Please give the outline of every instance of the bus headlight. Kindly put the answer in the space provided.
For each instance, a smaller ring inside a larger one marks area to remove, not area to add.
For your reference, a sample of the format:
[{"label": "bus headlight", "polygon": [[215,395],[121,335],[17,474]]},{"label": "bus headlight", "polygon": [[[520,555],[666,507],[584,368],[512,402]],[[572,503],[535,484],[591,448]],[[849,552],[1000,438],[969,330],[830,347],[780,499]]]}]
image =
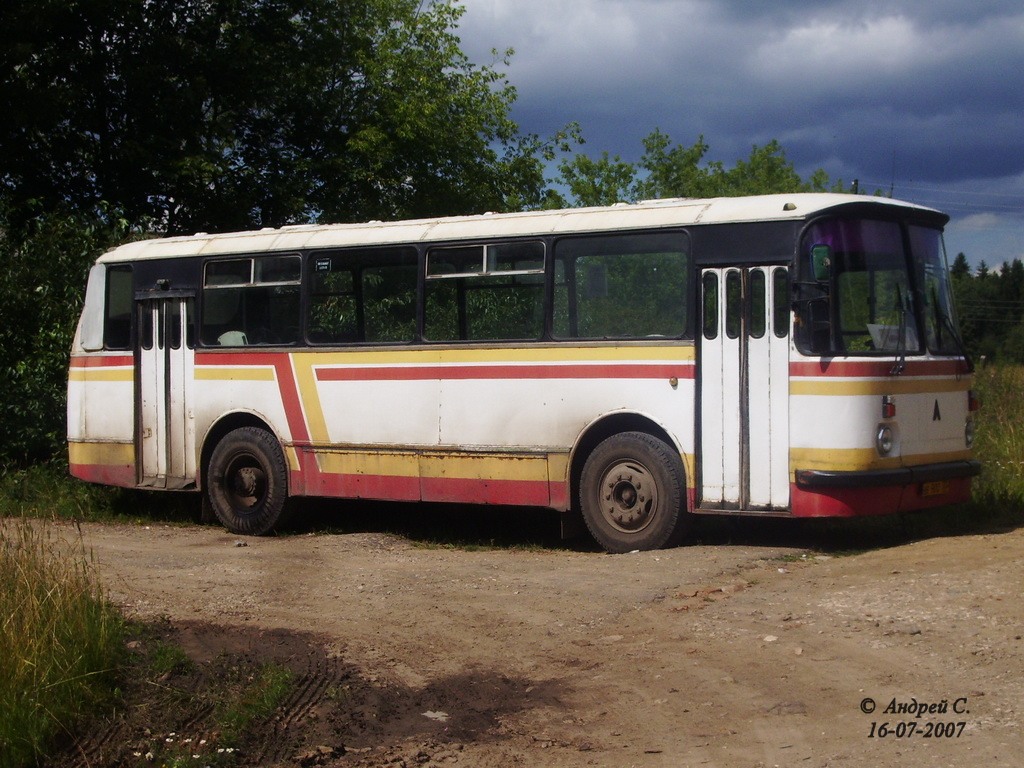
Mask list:
[{"label": "bus headlight", "polygon": [[883,456],[887,455],[892,451],[894,444],[893,432],[890,426],[884,425],[880,425],[876,438],[876,447],[879,454]]},{"label": "bus headlight", "polygon": [[969,418],[966,420],[965,431],[965,442],[967,448],[972,448],[975,437],[975,424],[973,419]]}]

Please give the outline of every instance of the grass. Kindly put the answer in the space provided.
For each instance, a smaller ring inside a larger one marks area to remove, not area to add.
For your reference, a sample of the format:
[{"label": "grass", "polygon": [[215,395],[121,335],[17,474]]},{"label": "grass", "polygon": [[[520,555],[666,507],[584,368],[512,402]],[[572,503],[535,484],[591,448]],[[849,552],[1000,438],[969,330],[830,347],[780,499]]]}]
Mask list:
[{"label": "grass", "polygon": [[25,517],[96,522],[147,522],[186,523],[198,520],[200,498],[197,494],[179,493],[158,493],[102,486],[83,482],[70,476],[65,463],[56,462],[20,469],[0,470],[0,518]]},{"label": "grass", "polygon": [[0,521],[0,710],[0,767],[34,764],[61,732],[70,732],[83,715],[112,696],[123,650],[124,621],[105,599],[94,573],[93,565],[82,550],[72,550],[45,525],[19,520]]},{"label": "grass", "polygon": [[260,664],[255,672],[243,676],[237,674],[228,676],[226,690],[234,692],[223,697],[215,709],[215,718],[225,740],[237,742],[249,727],[271,716],[279,704],[290,691],[294,676],[288,669],[273,663]]},{"label": "grass", "polygon": [[200,666],[176,643],[168,627],[127,622],[107,600],[96,576],[94,563],[79,543],[69,543],[67,534],[42,520],[0,519],[0,768],[72,763],[78,759],[65,752],[78,735],[116,729],[126,737],[115,742],[111,765],[237,765],[241,753],[237,747],[247,744],[292,690],[295,674],[283,665],[225,656]]},{"label": "grass", "polygon": [[124,702],[119,712],[98,718],[97,729],[116,734],[101,756],[100,763],[133,766],[235,766],[248,754],[248,746],[261,740],[268,721],[293,688],[296,676],[289,668],[274,662],[261,662],[244,653],[236,656],[223,655],[200,664],[192,660],[168,635],[173,633],[168,623],[132,627],[132,653],[126,661]]},{"label": "grass", "polygon": [[984,466],[983,474],[975,484],[974,504],[980,511],[1013,521],[1024,522],[1024,366],[999,366],[980,369],[976,374],[975,387],[983,404],[977,420],[976,454]]}]

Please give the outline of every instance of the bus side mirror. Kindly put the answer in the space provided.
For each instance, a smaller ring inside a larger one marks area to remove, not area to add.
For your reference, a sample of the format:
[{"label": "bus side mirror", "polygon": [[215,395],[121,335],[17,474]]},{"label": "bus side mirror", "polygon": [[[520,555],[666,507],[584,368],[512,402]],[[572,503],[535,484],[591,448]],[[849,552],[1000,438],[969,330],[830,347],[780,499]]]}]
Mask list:
[{"label": "bus side mirror", "polygon": [[832,250],[830,246],[822,244],[818,244],[811,247],[811,260],[814,279],[819,282],[828,282],[831,276],[832,256]]}]

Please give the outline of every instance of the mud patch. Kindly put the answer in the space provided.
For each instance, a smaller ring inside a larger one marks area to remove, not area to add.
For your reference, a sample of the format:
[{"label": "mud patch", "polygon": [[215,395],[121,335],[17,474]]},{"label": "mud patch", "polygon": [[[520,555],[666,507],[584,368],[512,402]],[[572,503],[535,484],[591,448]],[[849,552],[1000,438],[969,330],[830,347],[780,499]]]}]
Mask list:
[{"label": "mud patch", "polygon": [[[129,644],[130,671],[111,710],[77,731],[85,735],[63,747],[48,763],[60,767],[185,765],[204,766],[364,766],[384,764],[430,766],[456,762],[466,745],[503,740],[502,718],[552,698],[552,683],[539,685],[483,670],[470,670],[414,688],[379,677],[345,662],[343,652],[326,638],[314,634],[186,622],[148,624]],[[285,691],[270,712],[233,726],[239,720],[229,708],[246,708],[246,698],[259,698],[253,688],[269,668],[280,672],[287,681]]]}]

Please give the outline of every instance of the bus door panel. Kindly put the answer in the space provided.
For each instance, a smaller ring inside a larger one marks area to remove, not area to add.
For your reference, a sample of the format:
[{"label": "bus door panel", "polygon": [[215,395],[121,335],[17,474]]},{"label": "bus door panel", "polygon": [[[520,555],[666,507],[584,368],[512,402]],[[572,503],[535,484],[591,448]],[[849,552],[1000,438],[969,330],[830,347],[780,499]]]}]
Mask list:
[{"label": "bus door panel", "polygon": [[699,445],[698,508],[755,511],[787,509],[789,501],[788,454],[789,301],[786,268],[779,266],[704,269],[701,276],[702,310],[699,368],[700,404],[698,423]]},{"label": "bus door panel", "polygon": [[147,298],[137,302],[139,327],[136,406],[137,422],[136,448],[139,486],[178,490],[194,484],[196,470],[194,417],[192,407],[194,360],[194,343],[191,327],[193,301],[189,296],[153,299]]}]

